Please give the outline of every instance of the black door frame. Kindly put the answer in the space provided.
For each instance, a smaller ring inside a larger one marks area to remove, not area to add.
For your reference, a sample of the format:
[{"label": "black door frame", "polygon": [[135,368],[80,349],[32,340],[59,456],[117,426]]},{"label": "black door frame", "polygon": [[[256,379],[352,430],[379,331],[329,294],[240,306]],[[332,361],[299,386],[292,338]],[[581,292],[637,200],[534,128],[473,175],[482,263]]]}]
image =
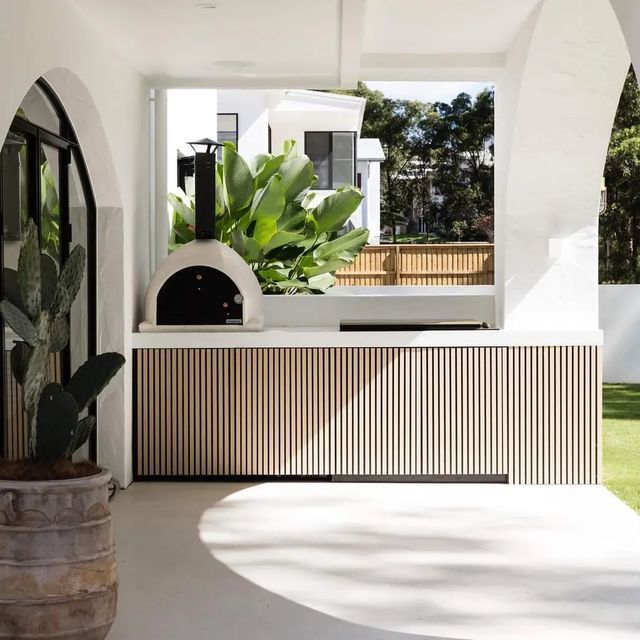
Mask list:
[{"label": "black door frame", "polygon": [[[40,89],[52,106],[60,124],[60,131],[54,132],[34,124],[17,115],[13,120],[9,132],[20,134],[27,140],[28,209],[29,215],[40,228],[40,156],[43,144],[57,149],[59,154],[59,190],[58,197],[60,205],[60,257],[63,262],[68,255],[72,231],[69,221],[69,166],[73,162],[76,167],[87,211],[87,236],[86,240],[87,266],[87,299],[88,309],[87,344],[89,356],[95,355],[97,350],[97,251],[96,222],[97,206],[86,163],[75,132],[64,107],[53,88],[41,77],[34,85]],[[6,422],[5,391],[5,352],[4,331],[0,331],[0,347],[2,354],[0,361],[0,373],[2,377],[2,392],[0,396],[0,414]],[[4,297],[4,225],[0,225],[0,297]],[[62,360],[63,376],[66,380],[71,375],[70,352],[66,349]],[[89,457],[95,461],[97,456],[97,437],[95,429],[89,440]],[[0,428],[0,454],[5,451],[4,431]],[[96,415],[96,402],[89,407],[89,414]],[[4,215],[0,209],[0,222]]]}]

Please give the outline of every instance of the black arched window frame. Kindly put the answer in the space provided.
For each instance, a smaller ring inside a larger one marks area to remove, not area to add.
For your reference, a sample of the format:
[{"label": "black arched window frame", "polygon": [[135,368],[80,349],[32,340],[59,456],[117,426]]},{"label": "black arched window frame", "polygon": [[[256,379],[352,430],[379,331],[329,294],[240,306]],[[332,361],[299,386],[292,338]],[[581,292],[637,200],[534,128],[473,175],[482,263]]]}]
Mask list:
[{"label": "black arched window frame", "polygon": [[[43,144],[58,150],[59,158],[60,248],[60,257],[62,262],[67,258],[72,237],[72,230],[69,221],[69,166],[73,162],[76,167],[87,211],[87,235],[85,248],[87,255],[87,303],[88,307],[87,346],[89,356],[95,355],[97,346],[96,325],[96,202],[85,160],[72,125],[64,107],[53,89],[44,79],[40,77],[35,84],[44,94],[53,108],[60,124],[59,131],[54,132],[37,125],[19,116],[14,117],[9,131],[23,136],[27,141],[27,187],[28,214],[40,228],[40,153]],[[70,353],[68,347],[62,355],[62,373],[65,380],[71,375]],[[89,456],[95,461],[97,452],[97,440],[95,430],[89,440]],[[6,419],[5,390],[0,394],[1,414]],[[0,370],[2,374],[3,388],[6,383],[4,356],[0,361]],[[0,291],[4,297],[4,269],[0,269]],[[4,242],[0,242],[0,265],[4,266]],[[1,349],[5,354],[4,331],[0,331]],[[0,429],[0,452],[4,451],[3,433]],[[96,415],[96,407],[94,402],[89,408],[89,413]],[[4,225],[0,225],[0,233],[3,233]]]}]

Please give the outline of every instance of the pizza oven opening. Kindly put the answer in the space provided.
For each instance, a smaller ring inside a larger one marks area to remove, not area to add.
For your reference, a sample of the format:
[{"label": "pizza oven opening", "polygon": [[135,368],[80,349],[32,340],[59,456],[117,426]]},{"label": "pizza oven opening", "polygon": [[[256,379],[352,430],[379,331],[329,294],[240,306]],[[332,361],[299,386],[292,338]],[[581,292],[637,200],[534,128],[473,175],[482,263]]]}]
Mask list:
[{"label": "pizza oven opening", "polygon": [[184,331],[261,330],[263,326],[263,304],[261,288],[251,268],[234,250],[215,239],[215,175],[216,149],[221,144],[209,139],[189,143],[195,151],[195,240],[175,251],[162,262],[154,274],[147,290],[145,302],[145,319],[139,326],[140,332]]}]

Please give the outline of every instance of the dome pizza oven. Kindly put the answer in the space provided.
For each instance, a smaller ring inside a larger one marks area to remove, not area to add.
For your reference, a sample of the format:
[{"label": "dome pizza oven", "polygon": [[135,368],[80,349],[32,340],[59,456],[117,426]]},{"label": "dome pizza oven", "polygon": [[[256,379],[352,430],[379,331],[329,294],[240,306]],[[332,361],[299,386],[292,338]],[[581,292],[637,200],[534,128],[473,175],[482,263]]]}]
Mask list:
[{"label": "dome pizza oven", "polygon": [[[145,302],[145,320],[139,326],[140,332],[217,331],[255,331],[263,329],[263,304],[261,288],[252,270],[242,257],[229,247],[215,239],[215,152],[220,144],[208,139],[190,143],[195,152],[195,240],[175,251],[162,262],[154,274],[147,290]],[[206,150],[199,153],[196,146],[204,146]]]}]

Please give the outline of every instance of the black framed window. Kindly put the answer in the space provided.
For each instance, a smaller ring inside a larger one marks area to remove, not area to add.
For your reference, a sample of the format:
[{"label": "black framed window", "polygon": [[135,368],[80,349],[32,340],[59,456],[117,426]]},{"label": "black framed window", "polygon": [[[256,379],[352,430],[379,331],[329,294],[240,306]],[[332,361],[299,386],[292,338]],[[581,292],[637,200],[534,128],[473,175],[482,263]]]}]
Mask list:
[{"label": "black framed window", "polygon": [[[238,130],[238,113],[219,113],[217,117],[217,141],[223,143],[228,141],[233,143],[238,149],[238,139],[239,135]],[[222,149],[218,149],[218,154],[221,154]],[[219,160],[222,158],[219,155]]]},{"label": "black framed window", "polygon": [[356,132],[344,131],[310,131],[305,133],[305,153],[313,162],[315,172],[319,179],[314,188],[321,189],[336,189],[343,186],[355,185],[356,179]]},{"label": "black framed window", "polygon": [[[40,78],[27,93],[16,114],[1,150],[0,177],[0,212],[3,234],[0,243],[0,296],[18,300],[16,274],[22,228],[29,218],[34,220],[40,231],[41,248],[61,265],[75,244],[83,244],[87,253],[87,268],[81,289],[68,317],[73,344],[51,362],[54,377],[63,383],[89,356],[96,354],[96,204],[86,165],[74,131],[62,104],[47,82]],[[16,338],[8,327],[3,327],[0,338],[3,356],[0,360],[3,388],[0,400],[4,423],[0,433],[0,455],[15,457],[27,454],[26,426],[19,402],[19,389],[11,374],[8,355]],[[89,441],[89,457],[96,458],[96,432]],[[88,410],[95,415],[95,405]]]}]

